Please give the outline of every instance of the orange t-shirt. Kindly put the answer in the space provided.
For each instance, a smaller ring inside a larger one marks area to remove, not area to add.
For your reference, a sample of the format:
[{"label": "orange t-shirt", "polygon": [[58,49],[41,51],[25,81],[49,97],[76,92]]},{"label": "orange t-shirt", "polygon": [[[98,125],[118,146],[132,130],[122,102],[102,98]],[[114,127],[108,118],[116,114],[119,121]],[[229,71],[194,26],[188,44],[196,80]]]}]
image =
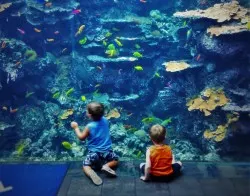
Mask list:
[{"label": "orange t-shirt", "polygon": [[162,176],[169,175],[173,173],[172,164],[172,152],[170,146],[166,145],[161,145],[163,146],[151,146],[150,149],[150,157],[151,165],[150,174],[154,175],[155,176]]}]

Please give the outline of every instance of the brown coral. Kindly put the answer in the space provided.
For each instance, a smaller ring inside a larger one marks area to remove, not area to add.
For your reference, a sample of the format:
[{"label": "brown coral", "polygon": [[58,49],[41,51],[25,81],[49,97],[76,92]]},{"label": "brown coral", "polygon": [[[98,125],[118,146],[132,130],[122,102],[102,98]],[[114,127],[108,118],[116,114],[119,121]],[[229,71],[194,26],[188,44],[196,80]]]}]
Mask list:
[{"label": "brown coral", "polygon": [[248,31],[250,31],[250,30],[248,30],[247,26],[242,24],[232,24],[234,25],[230,25],[216,26],[210,27],[207,29],[207,33],[209,33],[211,35],[220,36],[218,35],[232,34]]},{"label": "brown coral", "polygon": [[199,110],[202,112],[204,112],[205,116],[207,116],[211,115],[211,111],[213,111],[216,107],[221,106],[223,106],[227,104],[229,100],[227,98],[222,90],[218,89],[209,88],[204,91],[203,91],[199,97],[189,100],[186,105],[187,106],[189,111],[195,110]]},{"label": "brown coral", "polygon": [[176,17],[187,18],[207,18],[217,20],[218,24],[226,21],[235,20],[240,20],[242,24],[243,23],[247,23],[248,20],[249,22],[250,14],[249,16],[250,10],[239,5],[238,1],[234,1],[227,3],[215,4],[214,6],[209,8],[205,10],[193,10],[182,12],[177,12],[173,15]]},{"label": "brown coral", "polygon": [[190,67],[190,65],[183,61],[169,61],[171,62],[166,62],[161,65],[165,65],[166,69],[166,71],[171,72],[175,72],[184,70]]},{"label": "brown coral", "polygon": [[12,5],[12,3],[6,3],[4,4],[0,4],[0,12],[2,12],[6,9]]},{"label": "brown coral", "polygon": [[239,117],[239,114],[238,113],[234,113],[232,114],[228,114],[227,117],[227,123],[224,125],[219,125],[215,131],[207,130],[205,130],[204,135],[203,133],[204,138],[208,139],[212,139],[216,142],[221,142],[226,136],[227,131],[229,126],[230,126],[231,123],[238,121]]},{"label": "brown coral", "polygon": [[115,108],[109,112],[106,116],[107,119],[115,118],[119,118],[120,117],[120,113],[119,113],[118,109]]}]

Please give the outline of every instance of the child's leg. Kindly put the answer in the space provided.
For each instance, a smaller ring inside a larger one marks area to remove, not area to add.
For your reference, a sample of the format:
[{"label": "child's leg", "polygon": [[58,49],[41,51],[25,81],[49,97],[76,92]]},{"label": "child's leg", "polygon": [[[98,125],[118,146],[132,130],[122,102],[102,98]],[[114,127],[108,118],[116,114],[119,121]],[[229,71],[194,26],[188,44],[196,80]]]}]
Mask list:
[{"label": "child's leg", "polygon": [[103,157],[106,163],[106,164],[103,165],[102,170],[103,171],[108,175],[114,177],[116,176],[116,172],[115,171],[110,168],[112,168],[116,167],[118,164],[118,157],[113,151],[109,151],[107,154],[106,152],[104,157]]},{"label": "child's leg", "polygon": [[99,157],[97,153],[89,152],[86,157],[86,158],[83,162],[83,170],[86,175],[92,180],[95,185],[100,185],[102,184],[102,180],[95,172],[91,167],[95,163],[99,161]]}]

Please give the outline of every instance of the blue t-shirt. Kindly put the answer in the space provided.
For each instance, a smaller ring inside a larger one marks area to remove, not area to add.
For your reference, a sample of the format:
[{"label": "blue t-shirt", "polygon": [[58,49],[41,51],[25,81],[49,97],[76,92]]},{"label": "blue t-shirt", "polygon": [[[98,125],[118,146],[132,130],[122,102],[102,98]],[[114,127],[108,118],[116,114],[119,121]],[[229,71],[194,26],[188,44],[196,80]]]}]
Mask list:
[{"label": "blue t-shirt", "polygon": [[102,117],[100,121],[94,121],[87,124],[88,130],[89,128],[88,144],[87,146],[89,151],[98,152],[105,152],[111,150],[111,146],[112,144],[109,131],[109,126],[108,122],[106,118]]}]

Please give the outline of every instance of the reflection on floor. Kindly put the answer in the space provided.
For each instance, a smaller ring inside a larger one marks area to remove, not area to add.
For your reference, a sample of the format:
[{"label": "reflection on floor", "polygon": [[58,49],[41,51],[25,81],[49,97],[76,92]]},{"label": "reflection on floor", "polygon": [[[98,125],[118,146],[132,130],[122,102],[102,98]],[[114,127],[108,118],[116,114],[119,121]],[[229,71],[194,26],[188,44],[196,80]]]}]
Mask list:
[{"label": "reflection on floor", "polygon": [[70,166],[58,193],[59,196],[69,195],[70,196],[145,196],[212,196],[250,196],[250,163],[206,163],[184,162],[184,168],[183,175],[171,182],[150,182],[146,183],[141,181],[139,178],[139,161],[127,161],[125,162],[121,162],[117,170],[118,178],[107,178],[104,174],[100,173],[99,174],[103,180],[103,185],[99,186],[95,186],[83,173],[81,169],[81,162],[72,162]]}]

